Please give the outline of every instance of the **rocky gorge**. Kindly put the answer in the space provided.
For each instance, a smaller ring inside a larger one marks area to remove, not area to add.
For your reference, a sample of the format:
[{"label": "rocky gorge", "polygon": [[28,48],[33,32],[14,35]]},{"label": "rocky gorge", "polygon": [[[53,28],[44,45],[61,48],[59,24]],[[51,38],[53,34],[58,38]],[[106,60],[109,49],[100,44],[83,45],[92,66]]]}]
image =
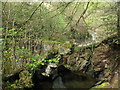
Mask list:
[{"label": "rocky gorge", "polygon": [[[9,62],[3,63],[3,80],[4,84],[3,85],[3,89],[16,88],[29,89],[33,90],[37,90],[37,88],[41,89],[46,90],[46,88],[51,90],[57,88],[62,88],[66,89],[75,88],[85,88],[94,89],[98,87],[99,88],[118,88],[119,86],[119,82],[118,78],[119,76],[120,60],[119,62],[120,56],[120,49],[116,36],[112,36],[100,42],[89,44],[91,45],[81,46],[83,47],[78,46],[74,43],[66,42],[64,43],[52,41],[38,40],[31,40],[23,41],[25,40],[18,41],[15,48],[19,48],[19,50],[23,48],[23,47],[26,48],[30,49],[31,55],[37,55],[45,57],[45,60],[48,61],[51,59],[55,59],[58,61],[56,62],[51,61],[49,62],[44,62],[44,65],[42,65],[38,64],[37,68],[30,68],[26,66],[25,66],[27,62],[33,63],[28,56],[24,57],[20,57],[21,55],[20,53],[16,54],[15,55],[15,59],[20,58],[24,61],[18,61],[18,62],[20,66],[19,66],[12,62]],[[4,65],[8,65],[7,67],[4,67]],[[9,72],[5,71],[7,70],[11,70]],[[23,70],[23,67],[27,67],[25,68]],[[11,64],[10,67],[8,64]]]}]

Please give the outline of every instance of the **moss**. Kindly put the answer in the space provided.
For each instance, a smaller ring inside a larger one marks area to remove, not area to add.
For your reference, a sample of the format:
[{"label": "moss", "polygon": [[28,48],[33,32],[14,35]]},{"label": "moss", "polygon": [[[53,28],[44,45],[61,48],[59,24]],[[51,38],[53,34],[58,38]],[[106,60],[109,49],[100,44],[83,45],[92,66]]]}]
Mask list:
[{"label": "moss", "polygon": [[101,89],[106,88],[110,85],[108,82],[104,82],[106,83],[103,83],[94,87],[93,87],[89,90],[97,90],[95,89],[99,90],[103,90]]}]

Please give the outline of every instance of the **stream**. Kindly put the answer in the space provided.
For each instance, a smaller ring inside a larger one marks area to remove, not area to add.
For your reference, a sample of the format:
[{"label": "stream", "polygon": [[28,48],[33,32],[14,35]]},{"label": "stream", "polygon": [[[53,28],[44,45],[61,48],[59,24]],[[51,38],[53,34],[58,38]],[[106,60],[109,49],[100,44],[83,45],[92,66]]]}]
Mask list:
[{"label": "stream", "polygon": [[73,88],[91,88],[94,84],[95,86],[96,81],[93,77],[89,75],[78,71],[74,71],[74,72],[68,69],[62,65],[60,66],[59,66],[55,69],[53,71],[51,75],[49,76],[45,76],[39,73],[40,72],[35,72],[34,76],[33,74],[33,79],[32,79],[34,83],[35,86],[33,88],[38,90],[45,89],[55,90],[61,88],[65,90]]}]

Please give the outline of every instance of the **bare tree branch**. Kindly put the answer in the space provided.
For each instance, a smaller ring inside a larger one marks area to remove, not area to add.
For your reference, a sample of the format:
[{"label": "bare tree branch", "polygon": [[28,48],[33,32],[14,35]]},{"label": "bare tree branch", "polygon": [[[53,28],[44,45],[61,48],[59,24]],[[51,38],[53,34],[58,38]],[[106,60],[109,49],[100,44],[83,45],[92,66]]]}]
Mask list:
[{"label": "bare tree branch", "polygon": [[60,13],[57,14],[49,18],[53,18],[63,13],[68,6],[69,5],[73,2],[70,2],[68,3],[67,4]]},{"label": "bare tree branch", "polygon": [[91,2],[88,2],[86,7],[82,14],[80,16],[77,22],[76,21],[76,26],[77,26],[79,22],[86,12],[90,3]]},{"label": "bare tree branch", "polygon": [[20,26],[18,32],[17,33],[21,31],[23,28],[23,26],[27,24],[28,22],[33,16],[38,9],[43,3],[44,2],[41,2],[32,13],[28,19],[23,23],[18,26]]},{"label": "bare tree branch", "polygon": [[23,24],[26,24],[33,16],[38,9],[43,3],[42,1],[32,13],[30,16]]},{"label": "bare tree branch", "polygon": [[65,5],[63,4],[61,5],[55,9],[44,14],[48,14],[53,12],[61,8],[63,8],[61,7]]},{"label": "bare tree branch", "polygon": [[[78,8],[78,7],[80,3],[78,2],[75,6],[72,12],[72,16],[71,14],[72,18],[67,24],[64,30],[67,28],[72,21],[73,19],[73,15],[77,12]],[[76,9],[76,10],[75,11],[75,9]]]}]

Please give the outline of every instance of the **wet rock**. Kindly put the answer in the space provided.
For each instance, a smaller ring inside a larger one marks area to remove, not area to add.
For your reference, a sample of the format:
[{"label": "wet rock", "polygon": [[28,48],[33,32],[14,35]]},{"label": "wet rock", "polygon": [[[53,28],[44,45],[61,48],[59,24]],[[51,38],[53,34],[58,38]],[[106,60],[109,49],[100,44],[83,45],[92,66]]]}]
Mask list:
[{"label": "wet rock", "polygon": [[55,71],[53,70],[57,68],[57,64],[55,63],[49,63],[46,68],[45,70],[46,71],[41,74],[45,76],[50,76],[52,72],[53,71]]}]

